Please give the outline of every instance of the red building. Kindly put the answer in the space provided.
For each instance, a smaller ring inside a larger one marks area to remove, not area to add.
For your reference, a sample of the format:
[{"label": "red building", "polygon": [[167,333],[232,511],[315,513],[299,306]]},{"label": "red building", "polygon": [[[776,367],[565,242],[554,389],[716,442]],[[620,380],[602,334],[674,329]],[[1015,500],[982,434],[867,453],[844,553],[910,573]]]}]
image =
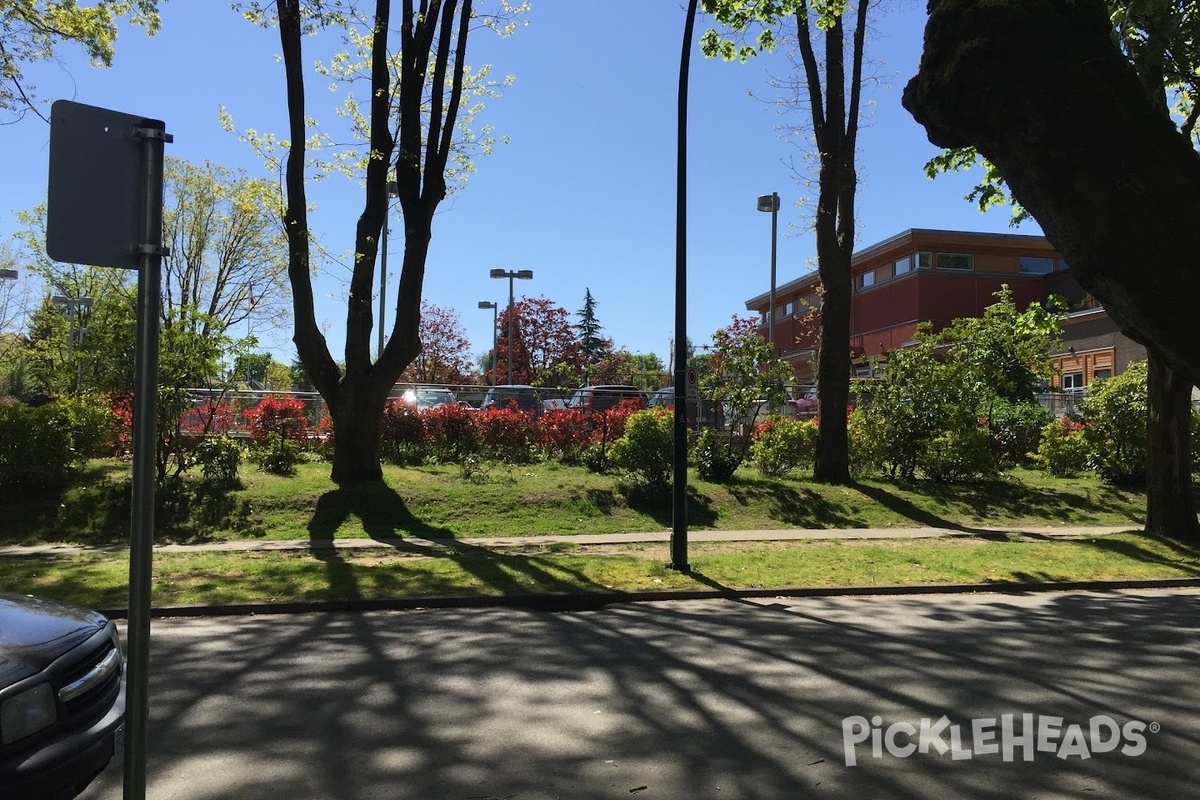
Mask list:
[{"label": "red building", "polygon": [[[911,341],[919,322],[930,322],[936,331],[959,317],[980,316],[1003,284],[1009,285],[1018,308],[1057,293],[1066,299],[1072,312],[1064,323],[1064,351],[1053,355],[1062,375],[1061,388],[1080,391],[1093,379],[1118,373],[1131,361],[1145,359],[1145,349],[1121,335],[1102,308],[1071,278],[1068,266],[1043,236],[911,229],[857,252],[852,259],[851,351],[856,375],[869,375],[869,360]],[[820,279],[815,271],[776,287],[775,342],[781,356],[793,364],[799,384],[813,382],[811,363],[819,327]],[[747,300],[745,308],[760,315],[763,337],[767,338],[769,291]]]}]

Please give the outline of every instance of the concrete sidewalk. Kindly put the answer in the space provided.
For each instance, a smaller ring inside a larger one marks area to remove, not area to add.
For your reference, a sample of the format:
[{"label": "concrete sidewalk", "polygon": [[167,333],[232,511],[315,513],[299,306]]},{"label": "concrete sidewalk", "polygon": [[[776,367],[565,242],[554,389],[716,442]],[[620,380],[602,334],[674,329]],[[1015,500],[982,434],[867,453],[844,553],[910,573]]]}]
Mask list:
[{"label": "concrete sidewalk", "polygon": [[[241,540],[189,545],[168,544],[155,546],[155,552],[167,553],[190,552],[290,551],[341,549],[479,548],[484,549],[561,544],[588,546],[668,542],[673,534],[666,530],[638,533],[430,538],[413,537],[372,539],[368,538],[269,540]],[[956,528],[918,527],[909,528],[799,529],[724,531],[696,530],[687,532],[690,543],[773,541],[896,539],[922,539],[951,537],[990,538],[1011,534],[1033,537],[1072,538],[1108,535],[1138,529],[1130,526],[981,527],[965,526]],[[119,552],[127,550],[127,546],[82,546],[59,544],[0,547],[0,557],[74,554],[94,552]]]}]

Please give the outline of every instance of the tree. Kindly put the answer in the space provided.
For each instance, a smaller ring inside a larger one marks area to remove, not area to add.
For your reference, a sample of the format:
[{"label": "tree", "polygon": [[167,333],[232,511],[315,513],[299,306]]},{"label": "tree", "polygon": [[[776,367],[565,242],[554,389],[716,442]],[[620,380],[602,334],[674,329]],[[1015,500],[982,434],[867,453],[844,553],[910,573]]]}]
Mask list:
[{"label": "tree", "polygon": [[1200,229],[1189,221],[1200,215],[1200,157],[1170,121],[1164,118],[1115,42],[1111,22],[1102,0],[941,0],[932,6],[920,70],[904,91],[903,102],[936,145],[949,148],[972,146],[1000,170],[1014,198],[1037,219],[1047,236],[1067,261],[1079,283],[1102,302],[1110,316],[1135,339],[1158,348],[1170,367],[1192,384],[1200,383],[1200,333],[1187,314],[1169,311],[1200,307],[1200,282],[1194,279],[1194,254],[1200,246]]},{"label": "tree", "polygon": [[78,45],[86,51],[93,65],[109,67],[113,60],[118,21],[123,17],[132,25],[144,28],[150,36],[159,30],[158,0],[95,0],[85,7],[72,0],[0,0],[0,91],[0,112],[18,121],[29,110],[46,120],[48,116],[40,110],[36,87],[26,79],[23,68],[38,62],[59,60],[59,45],[67,43]]},{"label": "tree", "polygon": [[575,314],[580,320],[576,327],[578,334],[578,347],[585,371],[606,355],[613,351],[613,341],[601,335],[602,328],[597,319],[595,313],[596,304],[589,289],[585,289],[585,296],[583,308]]},{"label": "tree", "polygon": [[[792,375],[792,369],[786,362],[775,357],[769,343],[758,333],[758,320],[750,317],[740,318],[735,316],[729,325],[714,332],[707,367],[709,371],[699,379],[699,393],[701,397],[723,407],[725,419],[753,426],[760,405],[776,408],[783,404],[785,387]],[[744,456],[748,437],[743,437],[739,460]],[[840,414],[845,417],[844,407]]]},{"label": "tree", "polygon": [[1058,317],[1064,306],[1059,298],[1052,296],[1045,307],[1038,303],[1032,303],[1023,310],[1019,310],[1013,301],[1011,288],[1005,283],[995,295],[997,301],[986,308],[982,316],[956,319],[938,334],[941,341],[952,345],[946,358],[963,365],[964,374],[988,389],[996,398],[1013,403],[1037,403],[1036,395],[1052,376],[1053,367],[1048,353],[1061,345],[1061,325]]},{"label": "tree", "polygon": [[458,313],[452,309],[445,309],[423,300],[420,325],[421,350],[417,357],[401,375],[401,380],[410,383],[445,384],[459,384],[467,382],[468,374],[471,370],[470,343],[461,333],[462,325]]},{"label": "tree", "polygon": [[[286,145],[268,137],[255,137],[255,143],[273,159],[274,146],[285,147],[283,220],[288,242],[288,273],[294,297],[294,342],[308,376],[327,404],[335,437],[331,480],[343,487],[381,480],[380,429],[387,397],[399,376],[419,354],[421,293],[434,215],[439,204],[471,169],[471,153],[486,152],[492,140],[472,134],[464,125],[477,110],[479,98],[499,91],[485,71],[467,69],[467,47],[472,26],[486,26],[505,35],[513,30],[501,16],[515,11],[503,0],[496,15],[477,13],[473,0],[402,0],[398,19],[392,19],[392,0],[376,0],[369,15],[361,15],[353,4],[277,0],[272,14],[266,4],[254,0],[241,7],[252,22],[278,25],[285,74],[289,125]],[[345,151],[327,167],[365,175],[363,209],[357,223],[347,305],[344,367],[333,359],[316,317],[313,286],[313,256],[306,185],[309,162],[321,137],[311,135],[306,104],[304,38],[307,33],[341,34],[348,50],[316,69],[324,82],[330,76],[348,86],[367,84],[370,91],[362,101],[347,96],[344,110],[353,134],[366,142],[366,150]],[[374,267],[388,207],[388,181],[394,179],[405,241],[393,326],[382,354],[372,363]]]},{"label": "tree", "polygon": [[[1200,171],[1193,145],[1194,129],[1200,110],[1196,98],[1200,18],[1195,2],[1111,1],[1102,19],[1098,1],[1077,8],[1054,8],[1049,21],[1041,18],[1046,8],[1027,8],[1018,3],[998,4],[979,25],[995,33],[999,16],[1037,26],[1039,34],[1065,34],[1073,47],[1088,54],[1089,71],[1070,70],[1070,64],[1052,58],[986,78],[1011,93],[1026,85],[1035,95],[1023,100],[1023,114],[1038,121],[1036,143],[1018,132],[987,131],[981,140],[973,128],[982,122],[976,117],[943,125],[937,99],[941,83],[979,79],[972,61],[954,73],[942,73],[929,51],[944,53],[947,44],[929,36],[921,73],[905,91],[905,104],[921,122],[926,117],[931,140],[953,142],[956,147],[926,166],[930,173],[974,164],[980,152],[987,157],[985,179],[970,196],[984,208],[1005,202],[1005,182],[1013,189],[1015,220],[1030,210],[1068,261],[1081,284],[1099,298],[1125,333],[1148,346],[1150,464],[1147,487],[1147,530],[1195,539],[1200,536],[1192,490],[1189,433],[1193,372],[1185,377],[1168,337],[1183,335],[1181,342],[1194,353],[1195,335],[1192,326],[1176,326],[1173,332],[1164,331],[1154,318],[1169,318],[1153,308],[1174,308],[1187,299],[1169,295],[1170,268],[1190,261],[1173,262],[1155,246],[1112,252],[1109,232],[1103,230],[1112,213],[1102,203],[1124,203],[1123,184],[1150,188],[1153,175],[1173,168],[1113,154],[1137,149],[1140,142],[1123,134],[1132,123],[1161,137],[1171,122],[1168,93],[1180,100],[1177,134],[1167,160],[1178,159],[1185,174],[1165,177],[1190,184],[1190,191],[1176,196],[1167,185],[1148,191],[1155,200],[1194,206],[1200,199]],[[1045,95],[1049,87],[1073,85],[1071,97],[1099,101],[1111,124],[1123,125],[1121,133],[1109,130],[1073,155],[1069,167],[1057,159],[1057,151],[1070,149],[1073,134],[1085,136]],[[1176,241],[1181,230],[1174,215],[1187,211],[1157,207],[1152,213],[1121,219],[1121,239],[1145,244],[1171,227],[1170,241]],[[1026,172],[1050,168],[1071,176],[1070,191]],[[1088,195],[1091,202],[1075,205],[1073,197],[1081,181],[1109,188],[1107,195]],[[1122,179],[1112,180],[1113,164],[1122,164]],[[1108,36],[1100,36],[1100,25],[1109,25]],[[1108,95],[1109,80],[1118,91]],[[1138,225],[1157,225],[1158,232]],[[1147,138],[1144,147],[1157,147]]]},{"label": "tree", "polygon": [[[563,371],[558,365],[565,365],[567,374],[578,375],[581,365],[575,331],[569,320],[569,312],[544,297],[522,299],[513,305],[513,382],[517,384],[545,385],[553,369],[560,377]],[[501,333],[497,340],[496,371],[506,371],[508,360],[508,331],[509,317],[507,308],[499,314],[498,328]],[[494,383],[503,383],[497,378]]]},{"label": "tree", "polygon": [[[202,326],[201,335],[216,335],[245,322],[249,331],[254,320],[276,325],[284,319],[289,303],[286,273],[286,241],[278,219],[278,189],[268,182],[206,162],[200,166],[180,159],[167,158],[164,165],[164,243],[170,252],[162,261],[162,322],[174,325],[185,319]],[[53,294],[94,298],[131,281],[122,271],[51,261],[45,253],[45,205],[17,213],[25,228],[19,233],[31,271],[45,279]]]},{"label": "tree", "polygon": [[[756,22],[771,26],[790,15],[795,22],[795,42],[800,55],[802,77],[795,82],[796,96],[787,103],[792,107],[807,105],[818,162],[818,192],[814,225],[823,301],[820,323],[820,355],[817,365],[819,393],[819,430],[814,479],[842,484],[850,481],[846,414],[850,383],[850,320],[852,292],[851,265],[855,236],[856,150],[869,0],[857,0],[851,15],[851,0],[706,0],[705,9],[734,31],[744,31]],[[720,40],[713,31],[706,32],[703,43],[706,54],[747,57],[755,49]],[[758,38],[758,47],[774,47],[770,26]],[[821,64],[816,56],[818,39],[823,40],[824,58]],[[850,64],[847,76],[846,37],[851,36]],[[852,17],[854,26],[848,29],[844,18]]]},{"label": "tree", "polygon": [[222,333],[245,320],[250,330],[250,320],[280,321],[288,309],[286,241],[278,219],[278,186],[207,162],[203,166],[168,157],[164,171],[164,243],[171,251],[163,260],[163,319],[182,318],[175,310],[190,306],[200,313],[190,319],[204,322],[200,334]]},{"label": "tree", "polygon": [[6,244],[0,244],[0,270],[11,270],[18,273],[17,278],[8,278],[0,277],[0,366],[0,379],[6,373],[21,342],[20,334],[29,311],[29,289],[27,281],[19,277],[18,263],[10,247]]}]

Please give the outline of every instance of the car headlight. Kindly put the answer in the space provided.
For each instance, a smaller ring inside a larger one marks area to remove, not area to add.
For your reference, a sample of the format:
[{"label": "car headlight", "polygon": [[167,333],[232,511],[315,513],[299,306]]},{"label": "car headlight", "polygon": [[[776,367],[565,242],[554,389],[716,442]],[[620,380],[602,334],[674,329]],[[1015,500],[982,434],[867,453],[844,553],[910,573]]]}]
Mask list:
[{"label": "car headlight", "polygon": [[56,708],[54,694],[50,684],[42,683],[4,701],[0,706],[0,740],[5,745],[15,742],[47,727],[56,721]]}]

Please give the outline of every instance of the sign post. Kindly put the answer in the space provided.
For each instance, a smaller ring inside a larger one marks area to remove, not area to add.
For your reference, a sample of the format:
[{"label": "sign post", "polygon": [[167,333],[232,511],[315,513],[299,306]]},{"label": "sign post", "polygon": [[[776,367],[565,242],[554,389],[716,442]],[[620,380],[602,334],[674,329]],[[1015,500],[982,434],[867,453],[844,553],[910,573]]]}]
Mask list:
[{"label": "sign post", "polygon": [[163,172],[164,145],[172,141],[164,122],[62,100],[52,104],[46,248],[52,260],[138,270],[137,333],[134,388],[132,505],[130,543],[129,609],[126,652],[126,742],[124,760],[124,800],[142,800],[145,796],[145,764],[154,508],[154,489],[162,258],[168,254],[162,243]]}]

